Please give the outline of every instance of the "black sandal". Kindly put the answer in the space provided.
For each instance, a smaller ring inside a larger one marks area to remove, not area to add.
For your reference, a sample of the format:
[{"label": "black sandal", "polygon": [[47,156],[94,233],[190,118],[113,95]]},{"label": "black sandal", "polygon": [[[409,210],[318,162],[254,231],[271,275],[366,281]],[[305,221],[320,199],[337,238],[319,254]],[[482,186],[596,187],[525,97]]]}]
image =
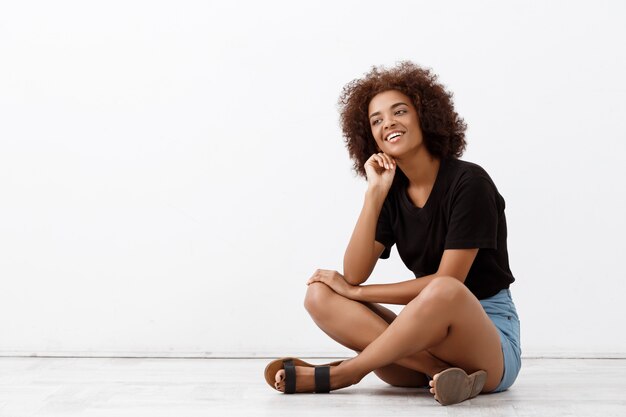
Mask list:
[{"label": "black sandal", "polygon": [[[265,378],[269,385],[275,389],[275,386],[271,382],[280,369],[285,369],[285,394],[292,394],[296,392],[296,373],[295,366],[311,366],[311,365],[297,358],[283,358],[272,361],[268,364],[265,370]],[[319,366],[314,366],[315,389],[315,393],[330,393],[330,365],[321,365]]]}]

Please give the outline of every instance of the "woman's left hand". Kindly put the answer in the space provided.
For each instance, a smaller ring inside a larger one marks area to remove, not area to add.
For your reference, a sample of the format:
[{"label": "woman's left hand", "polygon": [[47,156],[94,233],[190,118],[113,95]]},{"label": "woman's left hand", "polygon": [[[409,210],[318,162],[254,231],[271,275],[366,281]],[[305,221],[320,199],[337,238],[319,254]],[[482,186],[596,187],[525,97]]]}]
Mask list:
[{"label": "woman's left hand", "polygon": [[314,282],[321,282],[325,284],[338,294],[351,299],[353,297],[357,287],[346,282],[344,276],[336,271],[330,270],[317,269],[311,278],[307,282],[307,286]]}]

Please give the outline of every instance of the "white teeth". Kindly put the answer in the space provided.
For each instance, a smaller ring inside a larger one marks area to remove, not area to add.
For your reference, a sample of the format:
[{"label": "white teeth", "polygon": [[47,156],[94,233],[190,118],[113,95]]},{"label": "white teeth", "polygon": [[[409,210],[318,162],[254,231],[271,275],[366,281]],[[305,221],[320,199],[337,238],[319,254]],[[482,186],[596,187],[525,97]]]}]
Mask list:
[{"label": "white teeth", "polygon": [[393,139],[402,135],[403,134],[399,132],[395,132],[387,136],[386,140],[389,141]]}]

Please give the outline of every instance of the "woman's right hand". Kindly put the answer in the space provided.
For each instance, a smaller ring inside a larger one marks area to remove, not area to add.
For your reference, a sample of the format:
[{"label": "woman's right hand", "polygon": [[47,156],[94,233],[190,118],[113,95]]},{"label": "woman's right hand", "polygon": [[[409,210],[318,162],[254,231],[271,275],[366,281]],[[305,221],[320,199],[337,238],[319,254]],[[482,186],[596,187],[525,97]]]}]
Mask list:
[{"label": "woman's right hand", "polygon": [[364,165],[367,177],[368,185],[369,188],[374,188],[387,193],[391,186],[395,175],[396,163],[392,157],[382,152],[374,154],[368,159]]}]

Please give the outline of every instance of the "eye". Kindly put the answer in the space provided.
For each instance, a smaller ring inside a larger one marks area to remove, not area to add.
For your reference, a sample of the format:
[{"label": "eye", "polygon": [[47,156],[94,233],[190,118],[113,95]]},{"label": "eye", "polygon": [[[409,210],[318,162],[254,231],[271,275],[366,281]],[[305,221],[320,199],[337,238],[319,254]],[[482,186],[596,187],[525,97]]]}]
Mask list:
[{"label": "eye", "polygon": [[372,125],[376,125],[380,123],[381,121],[381,119],[376,119],[371,122]]},{"label": "eye", "polygon": [[407,110],[405,109],[402,109],[398,110],[394,113],[397,115],[399,115],[407,113]]}]

